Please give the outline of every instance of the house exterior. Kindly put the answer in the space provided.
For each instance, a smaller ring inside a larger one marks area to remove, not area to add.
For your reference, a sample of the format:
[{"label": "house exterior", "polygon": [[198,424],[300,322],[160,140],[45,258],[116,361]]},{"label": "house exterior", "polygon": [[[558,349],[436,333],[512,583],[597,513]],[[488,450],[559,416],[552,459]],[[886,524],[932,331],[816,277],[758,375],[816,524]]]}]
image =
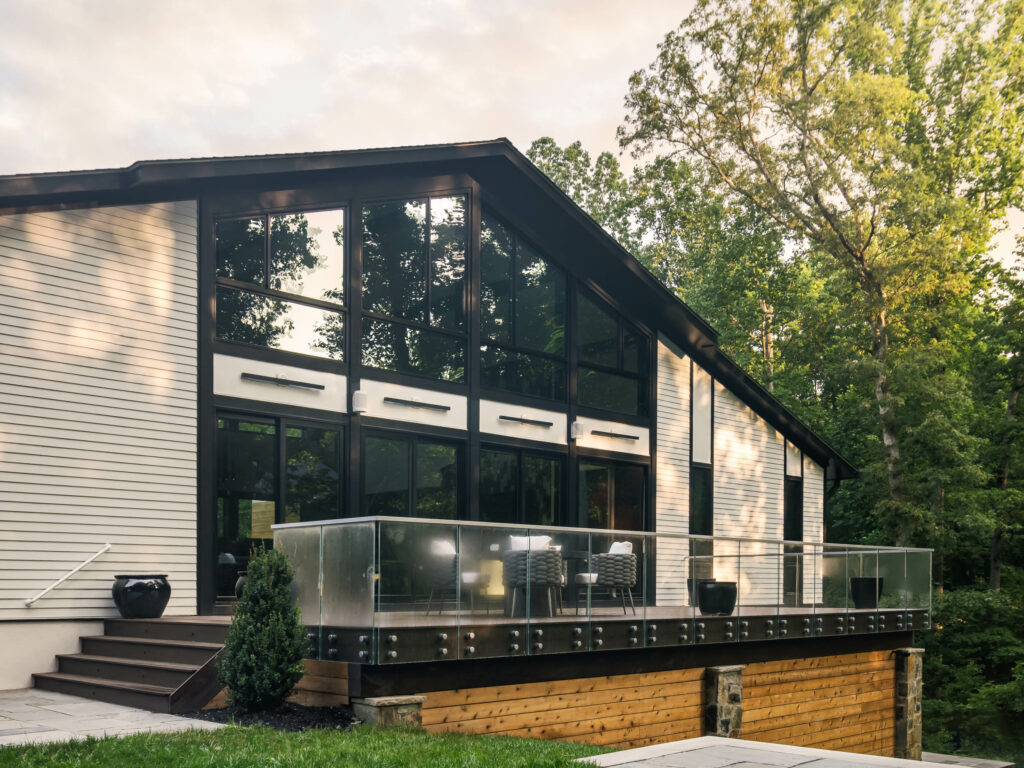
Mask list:
[{"label": "house exterior", "polygon": [[[346,666],[351,696],[429,693],[423,720],[432,728],[496,715],[450,720],[471,680],[501,686],[547,686],[552,680],[641,675],[622,684],[639,690],[663,678],[684,692],[723,662],[763,665],[754,684],[796,684],[800,672],[832,659],[844,677],[869,669],[850,702],[879,676],[896,680],[896,655],[928,621],[927,552],[833,548],[824,543],[824,503],[835,485],[858,474],[849,463],[723,354],[714,330],[668,291],[505,140],[478,143],[330,153],[142,162],[122,169],[0,177],[0,648],[0,689],[23,686],[116,615],[109,591],[113,573],[167,573],[173,588],[167,617],[229,613],[237,579],[254,544],[290,546],[314,660]],[[737,612],[701,621],[699,584],[715,580],[739,586]],[[675,730],[647,723],[612,743],[638,743],[703,722],[704,704],[687,709]],[[603,576],[596,562],[617,547],[630,557],[625,589]],[[851,579],[882,576],[871,608],[853,608]],[[455,568],[453,578],[438,579],[409,541],[422,543]],[[895,720],[889,700],[857,715],[864,731]],[[494,613],[525,641],[484,643]],[[895,737],[854,738],[845,724],[842,738],[867,750],[892,752]],[[555,563],[553,581],[537,582],[532,569],[546,557]],[[110,548],[44,596],[31,599],[109,544]],[[516,583],[508,551],[519,548],[526,575]],[[403,662],[408,691],[386,671]]]}]

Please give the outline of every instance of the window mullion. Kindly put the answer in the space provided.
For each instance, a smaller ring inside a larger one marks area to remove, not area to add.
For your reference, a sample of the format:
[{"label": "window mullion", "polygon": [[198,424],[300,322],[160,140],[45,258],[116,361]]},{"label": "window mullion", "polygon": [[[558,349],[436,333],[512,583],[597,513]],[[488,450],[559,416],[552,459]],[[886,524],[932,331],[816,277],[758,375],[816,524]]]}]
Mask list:
[{"label": "window mullion", "polygon": [[271,250],[270,215],[263,215],[264,231],[264,252],[265,268],[264,287],[269,290],[271,286],[271,281],[270,277],[271,273]]},{"label": "window mullion", "polygon": [[431,200],[428,196],[426,200],[426,225],[424,235],[424,245],[426,273],[425,294],[426,299],[425,318],[425,322],[428,327],[432,325],[432,304],[431,300],[433,267],[432,262],[431,236],[432,226]]}]

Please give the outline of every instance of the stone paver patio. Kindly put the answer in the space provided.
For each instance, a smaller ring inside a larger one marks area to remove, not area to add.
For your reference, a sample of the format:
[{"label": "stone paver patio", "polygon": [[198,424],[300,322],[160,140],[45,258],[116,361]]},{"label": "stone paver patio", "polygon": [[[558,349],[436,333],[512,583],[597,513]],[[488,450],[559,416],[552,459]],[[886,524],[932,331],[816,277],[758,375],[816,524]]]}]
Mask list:
[{"label": "stone paver patio", "polygon": [[0,747],[25,744],[66,741],[90,737],[120,736],[144,732],[164,732],[219,728],[219,724],[152,712],[38,689],[22,689],[11,691],[0,691]]},{"label": "stone paver patio", "polygon": [[794,768],[798,766],[802,768],[950,768],[937,763],[858,754],[709,736],[655,745],[587,758],[578,762],[589,762],[595,765],[622,768]]}]

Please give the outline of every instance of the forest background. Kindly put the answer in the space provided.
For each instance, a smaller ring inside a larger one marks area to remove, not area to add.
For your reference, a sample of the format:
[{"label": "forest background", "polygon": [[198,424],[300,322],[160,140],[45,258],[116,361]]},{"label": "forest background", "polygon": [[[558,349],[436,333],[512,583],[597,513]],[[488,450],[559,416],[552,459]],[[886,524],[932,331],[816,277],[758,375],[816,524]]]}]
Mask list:
[{"label": "forest background", "polygon": [[933,547],[934,629],[918,638],[925,649],[924,749],[1024,761],[1024,622],[1024,280],[1019,270],[993,259],[993,241],[1010,209],[1024,207],[1024,3],[1020,0],[839,0],[823,3],[788,0],[701,1],[676,30],[667,33],[651,66],[632,75],[625,99],[627,114],[617,138],[629,164],[608,152],[592,157],[579,142],[561,146],[547,137],[534,141],[528,154],[554,181],[665,284],[718,330],[722,349],[861,470],[860,480],[844,482],[827,504],[826,541]]}]

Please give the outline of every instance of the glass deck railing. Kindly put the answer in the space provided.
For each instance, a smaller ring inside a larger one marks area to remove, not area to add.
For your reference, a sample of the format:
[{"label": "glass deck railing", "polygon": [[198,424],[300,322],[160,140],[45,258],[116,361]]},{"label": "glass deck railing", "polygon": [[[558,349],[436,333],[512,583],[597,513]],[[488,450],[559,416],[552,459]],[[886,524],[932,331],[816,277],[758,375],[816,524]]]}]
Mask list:
[{"label": "glass deck railing", "polygon": [[287,552],[295,571],[295,584],[303,623],[308,626],[311,657],[377,663],[517,655],[899,631],[928,627],[931,596],[931,550],[587,529],[376,517],[281,525],[274,527],[275,545]]}]

